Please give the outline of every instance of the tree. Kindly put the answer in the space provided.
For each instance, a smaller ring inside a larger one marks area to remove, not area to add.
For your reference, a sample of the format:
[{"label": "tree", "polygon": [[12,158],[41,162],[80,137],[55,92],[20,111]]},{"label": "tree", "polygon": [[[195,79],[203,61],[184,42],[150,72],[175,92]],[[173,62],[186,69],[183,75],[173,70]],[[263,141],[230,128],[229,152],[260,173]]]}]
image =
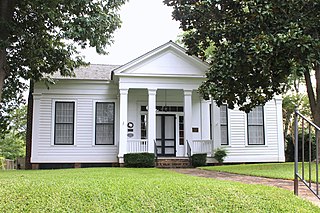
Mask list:
[{"label": "tree", "polygon": [[[304,77],[313,119],[316,124],[320,126],[320,5],[320,1],[302,0],[280,1],[248,0],[164,0],[165,4],[174,8],[173,17],[180,22],[180,26],[183,30],[188,32],[183,39],[189,53],[202,58],[210,63],[210,68],[206,75],[207,79],[198,90],[206,99],[210,95],[219,105],[226,102],[231,109],[236,105],[240,107],[240,110],[249,111],[255,106],[262,105],[273,98],[275,94],[280,94],[285,90],[291,76]],[[314,71],[315,83],[310,79]],[[210,55],[206,54],[210,46]]]},{"label": "tree", "polygon": [[9,122],[8,127],[8,131],[6,132],[0,132],[0,156],[4,157],[7,159],[15,159],[18,157],[24,157],[25,155],[25,139],[26,135],[27,111],[27,107],[28,106],[24,105],[19,108],[16,109],[9,114],[8,115],[8,120]]},{"label": "tree", "polygon": [[55,72],[59,72],[65,76],[73,75],[74,68],[84,64],[82,57],[78,56],[77,45],[83,48],[90,46],[96,48],[97,53],[105,53],[104,48],[112,43],[112,35],[115,30],[120,27],[121,21],[117,12],[127,0],[52,0],[48,1],[42,0],[0,0],[0,102],[2,99],[2,105],[0,108],[4,108],[3,103],[11,102],[11,106],[16,99],[18,101],[22,99],[18,95],[25,89],[25,85],[20,79],[31,79],[35,81],[42,79],[46,79],[51,80],[47,76]]}]

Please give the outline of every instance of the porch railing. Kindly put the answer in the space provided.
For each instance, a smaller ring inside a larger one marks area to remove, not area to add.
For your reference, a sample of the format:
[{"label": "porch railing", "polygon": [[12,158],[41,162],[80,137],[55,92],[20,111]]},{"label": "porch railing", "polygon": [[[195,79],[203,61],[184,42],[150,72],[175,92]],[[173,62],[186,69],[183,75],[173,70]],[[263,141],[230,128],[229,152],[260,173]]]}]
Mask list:
[{"label": "porch railing", "polygon": [[148,139],[131,139],[127,141],[127,149],[128,153],[137,153],[148,152]]},{"label": "porch railing", "polygon": [[212,154],[213,144],[212,146],[213,142],[212,140],[193,140],[193,153],[207,153],[208,156],[211,156]]},{"label": "porch railing", "polygon": [[[295,173],[294,180],[294,191],[295,195],[298,195],[299,178],[319,200],[320,199],[319,192],[319,167],[318,169],[319,161],[319,136],[320,128],[301,114],[296,110],[295,113],[295,153],[294,151],[295,158],[294,175]],[[298,127],[299,119],[301,119],[301,131],[299,131],[299,125]],[[301,167],[299,170],[299,159],[301,162]],[[301,133],[301,140],[299,137],[299,132]],[[315,147],[315,153],[311,150]],[[301,149],[299,148],[299,144],[301,144]],[[316,169],[313,169],[313,164]],[[312,136],[313,132],[315,137]],[[312,180],[312,177],[316,178]],[[305,140],[305,135],[307,137]],[[312,160],[315,159],[315,161]]]},{"label": "porch railing", "polygon": [[187,150],[187,155],[190,161],[192,153],[191,147],[188,140],[186,140]]}]

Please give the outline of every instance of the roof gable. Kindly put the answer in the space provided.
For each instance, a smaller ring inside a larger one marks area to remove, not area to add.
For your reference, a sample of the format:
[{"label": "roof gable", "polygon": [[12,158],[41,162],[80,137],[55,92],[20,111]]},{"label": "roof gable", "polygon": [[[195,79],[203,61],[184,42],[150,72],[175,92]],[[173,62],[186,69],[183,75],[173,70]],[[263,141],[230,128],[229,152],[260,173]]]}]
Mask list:
[{"label": "roof gable", "polygon": [[196,57],[192,56],[186,54],[186,50],[171,41],[159,47],[124,65],[114,70],[115,75],[140,75],[138,76],[161,75],[198,76],[204,76],[204,75],[208,68],[207,64]]}]

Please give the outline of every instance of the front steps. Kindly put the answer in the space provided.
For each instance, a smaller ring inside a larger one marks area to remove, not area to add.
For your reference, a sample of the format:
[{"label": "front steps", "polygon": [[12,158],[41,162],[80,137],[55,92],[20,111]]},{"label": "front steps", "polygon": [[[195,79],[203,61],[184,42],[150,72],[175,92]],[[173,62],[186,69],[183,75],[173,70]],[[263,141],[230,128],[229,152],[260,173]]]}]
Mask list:
[{"label": "front steps", "polygon": [[156,161],[156,167],[161,168],[190,168],[191,166],[191,162],[190,164],[189,158],[185,158],[169,157],[158,157]]}]

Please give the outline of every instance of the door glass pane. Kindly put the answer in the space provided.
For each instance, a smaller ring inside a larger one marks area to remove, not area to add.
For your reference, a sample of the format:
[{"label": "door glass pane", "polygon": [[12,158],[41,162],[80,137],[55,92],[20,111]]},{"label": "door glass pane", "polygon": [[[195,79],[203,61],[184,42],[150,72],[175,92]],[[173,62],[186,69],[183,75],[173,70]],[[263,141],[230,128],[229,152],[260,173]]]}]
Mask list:
[{"label": "door glass pane", "polygon": [[156,138],[161,138],[161,116],[156,116]]},{"label": "door glass pane", "polygon": [[174,131],[174,116],[165,116],[165,138],[168,139],[173,139],[174,137],[175,132]]},{"label": "door glass pane", "polygon": [[165,142],[165,146],[174,146],[174,141],[172,140],[168,140],[170,141],[166,140]]},{"label": "door glass pane", "polygon": [[165,150],[165,154],[174,154],[174,148],[172,148],[166,147]]}]

